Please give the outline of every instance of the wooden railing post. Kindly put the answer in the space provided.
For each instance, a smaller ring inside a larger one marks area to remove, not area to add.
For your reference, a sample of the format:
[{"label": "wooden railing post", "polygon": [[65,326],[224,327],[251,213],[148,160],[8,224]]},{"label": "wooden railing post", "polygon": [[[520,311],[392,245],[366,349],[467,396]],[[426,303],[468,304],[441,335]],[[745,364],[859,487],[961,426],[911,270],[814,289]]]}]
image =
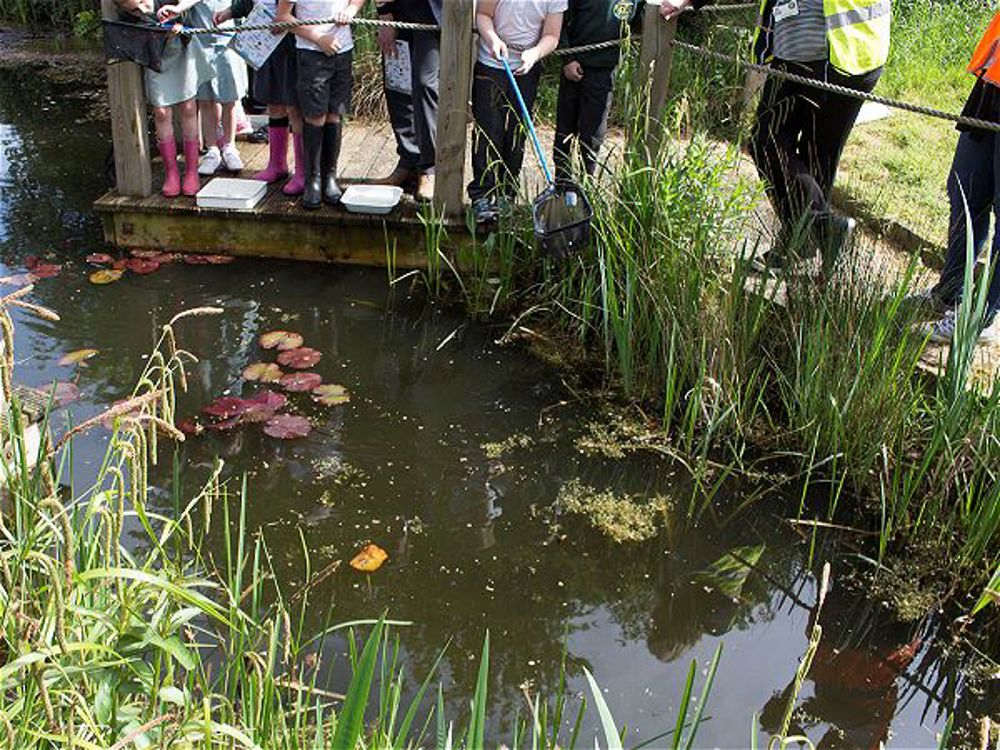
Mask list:
[{"label": "wooden railing post", "polygon": [[[133,62],[121,61],[107,66],[108,91],[117,187],[117,192],[123,196],[146,197],[152,193],[152,171],[146,103],[142,68]],[[113,20],[119,18],[115,0],[102,0],[102,14],[105,19]]]},{"label": "wooden railing post", "polygon": [[472,79],[473,49],[474,0],[445,0],[442,13],[441,54],[442,65],[440,75],[437,153],[436,161],[435,206],[450,218],[460,217],[464,210],[465,174],[469,99]]},{"label": "wooden railing post", "polygon": [[644,117],[644,126],[641,136],[650,155],[654,155],[658,152],[663,129],[662,118],[666,105],[669,86],[673,52],[672,43],[676,34],[677,20],[665,21],[660,17],[660,0],[648,0],[645,9],[640,56],[640,95],[648,95]]}]

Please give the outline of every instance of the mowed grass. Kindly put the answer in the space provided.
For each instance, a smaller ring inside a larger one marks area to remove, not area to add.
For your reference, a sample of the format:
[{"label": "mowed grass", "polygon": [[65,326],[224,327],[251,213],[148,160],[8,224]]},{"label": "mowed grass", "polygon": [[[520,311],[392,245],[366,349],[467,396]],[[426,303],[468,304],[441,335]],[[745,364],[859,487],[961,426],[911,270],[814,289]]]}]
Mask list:
[{"label": "mowed grass", "polygon": [[[938,246],[944,245],[948,224],[947,177],[958,136],[955,126],[943,120],[897,111],[887,119],[857,127],[844,154],[840,184],[853,197],[866,204],[870,212],[898,222]],[[957,0],[941,3],[923,0],[895,4],[892,55],[875,93],[959,113],[975,80],[965,70],[974,48],[993,14],[990,5],[979,0]]]}]

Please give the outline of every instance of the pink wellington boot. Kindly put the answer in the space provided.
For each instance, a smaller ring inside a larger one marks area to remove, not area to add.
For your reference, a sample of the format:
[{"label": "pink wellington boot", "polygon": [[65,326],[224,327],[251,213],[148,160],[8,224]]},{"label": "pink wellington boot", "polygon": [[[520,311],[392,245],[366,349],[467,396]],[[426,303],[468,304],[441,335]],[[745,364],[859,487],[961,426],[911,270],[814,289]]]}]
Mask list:
[{"label": "pink wellington boot", "polygon": [[177,145],[172,137],[169,141],[163,142],[158,142],[158,149],[164,165],[165,173],[165,177],[162,189],[162,196],[169,198],[174,198],[181,194],[181,180],[177,160]]},{"label": "pink wellington boot", "polygon": [[185,172],[182,185],[182,193],[186,196],[193,196],[197,194],[200,189],[200,182],[198,172],[199,155],[200,145],[198,139],[184,139],[185,168]]},{"label": "pink wellington boot", "polygon": [[287,126],[272,126],[268,128],[269,140],[269,162],[266,169],[256,174],[253,178],[270,184],[283,179],[288,176],[288,141],[289,131]]},{"label": "pink wellington boot", "polygon": [[305,173],[306,161],[304,153],[303,138],[302,133],[293,133],[292,136],[294,156],[294,174],[292,178],[284,187],[282,191],[286,196],[297,196],[303,194],[305,187]]}]

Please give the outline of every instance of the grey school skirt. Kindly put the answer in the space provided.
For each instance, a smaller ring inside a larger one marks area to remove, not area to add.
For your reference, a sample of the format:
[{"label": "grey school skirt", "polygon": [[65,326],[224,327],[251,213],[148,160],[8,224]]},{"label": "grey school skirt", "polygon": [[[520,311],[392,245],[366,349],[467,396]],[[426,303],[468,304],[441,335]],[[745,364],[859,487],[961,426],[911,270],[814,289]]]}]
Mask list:
[{"label": "grey school skirt", "polygon": [[254,99],[263,104],[298,107],[297,84],[297,59],[295,35],[289,33],[255,74],[253,91]]},{"label": "grey school skirt", "polygon": [[164,53],[161,72],[145,69],[145,76],[147,100],[153,107],[169,107],[195,98],[200,88],[213,77],[214,70],[201,44],[193,40],[186,42],[176,37],[169,40]]}]

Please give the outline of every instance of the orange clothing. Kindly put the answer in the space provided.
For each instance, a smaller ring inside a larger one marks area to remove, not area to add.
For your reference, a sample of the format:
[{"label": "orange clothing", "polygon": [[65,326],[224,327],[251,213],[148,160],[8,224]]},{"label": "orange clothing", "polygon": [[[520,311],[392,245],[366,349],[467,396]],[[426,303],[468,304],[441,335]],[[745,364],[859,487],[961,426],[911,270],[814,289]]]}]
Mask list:
[{"label": "orange clothing", "polygon": [[994,18],[979,44],[968,67],[969,72],[995,85],[1000,86],[1000,11]]}]

